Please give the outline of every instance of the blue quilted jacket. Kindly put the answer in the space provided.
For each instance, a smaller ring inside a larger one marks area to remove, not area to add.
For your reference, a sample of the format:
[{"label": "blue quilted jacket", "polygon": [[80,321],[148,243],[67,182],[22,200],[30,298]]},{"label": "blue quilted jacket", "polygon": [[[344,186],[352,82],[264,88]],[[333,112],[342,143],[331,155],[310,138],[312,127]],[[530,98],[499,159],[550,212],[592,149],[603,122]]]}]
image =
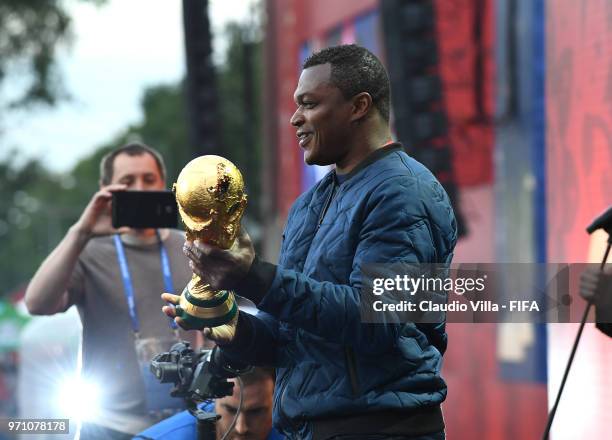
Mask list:
[{"label": "blue quilted jacket", "polygon": [[[271,364],[278,367],[274,403],[274,425],[288,437],[310,438],[312,419],[378,410],[408,410],[438,405],[446,398],[446,384],[440,376],[441,362],[447,339],[443,324],[362,324],[360,316],[361,265],[365,263],[384,263],[399,262],[450,263],[456,240],[456,223],[448,197],[435,177],[422,165],[408,156],[397,143],[375,152],[338,185],[333,170],[310,190],[299,197],[291,208],[286,225],[278,266],[269,266],[265,292],[252,291],[257,282],[250,273],[250,287],[239,288],[237,293],[254,299],[262,313],[255,317],[241,315],[240,341],[227,349],[227,353],[256,364]],[[329,197],[335,185],[334,196]]]}]

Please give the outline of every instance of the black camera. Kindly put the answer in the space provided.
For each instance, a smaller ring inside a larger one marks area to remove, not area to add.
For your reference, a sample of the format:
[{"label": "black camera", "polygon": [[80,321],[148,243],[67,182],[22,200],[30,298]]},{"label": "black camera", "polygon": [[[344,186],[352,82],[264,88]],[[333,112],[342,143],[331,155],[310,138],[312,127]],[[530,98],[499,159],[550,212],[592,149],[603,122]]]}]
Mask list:
[{"label": "black camera", "polygon": [[232,395],[233,383],[227,381],[228,378],[236,377],[249,371],[251,367],[245,364],[237,363],[229,360],[217,346],[210,350],[202,350],[195,352],[185,340],[175,344],[171,347],[170,351],[156,355],[151,362],[151,371],[161,383],[171,383],[175,385],[171,393],[172,397],[181,397],[189,400],[200,401]]},{"label": "black camera", "polygon": [[[210,350],[194,351],[186,341],[182,341],[173,345],[169,351],[156,355],[151,362],[150,370],[161,383],[171,383],[175,385],[171,392],[171,397],[184,398],[189,413],[197,419],[197,440],[216,440],[216,430],[215,423],[220,417],[216,414],[206,412],[198,408],[196,402],[200,402],[214,398],[219,398],[232,395],[234,384],[226,379],[237,377],[250,371],[251,367],[245,364],[234,362],[226,357],[217,346]],[[233,429],[242,405],[242,391],[241,389],[240,406],[228,433]]]}]

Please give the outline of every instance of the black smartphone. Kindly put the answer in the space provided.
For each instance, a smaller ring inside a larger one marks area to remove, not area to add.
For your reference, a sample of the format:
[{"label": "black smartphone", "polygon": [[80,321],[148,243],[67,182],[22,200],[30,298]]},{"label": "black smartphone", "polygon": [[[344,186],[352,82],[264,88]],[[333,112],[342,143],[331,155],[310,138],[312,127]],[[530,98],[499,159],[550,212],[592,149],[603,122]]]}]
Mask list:
[{"label": "black smartphone", "polygon": [[117,228],[124,226],[141,229],[152,228],[176,228],[178,224],[178,210],[176,200],[174,194],[170,191],[118,191],[112,193],[112,227]]}]

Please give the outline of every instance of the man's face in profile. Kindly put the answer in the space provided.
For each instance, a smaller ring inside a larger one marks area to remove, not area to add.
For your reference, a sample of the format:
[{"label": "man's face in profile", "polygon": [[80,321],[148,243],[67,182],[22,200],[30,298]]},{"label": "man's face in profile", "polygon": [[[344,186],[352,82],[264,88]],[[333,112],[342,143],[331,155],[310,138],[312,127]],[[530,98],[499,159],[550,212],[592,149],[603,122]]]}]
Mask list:
[{"label": "man's face in profile", "polygon": [[340,89],[331,83],[331,63],[308,67],[302,71],[294,96],[295,102],[298,108],[289,122],[297,129],[296,133],[299,145],[304,151],[304,162],[310,165],[327,165],[339,162],[346,154],[348,150],[348,139],[352,129],[350,121],[352,101],[345,99]]},{"label": "man's face in profile", "polygon": [[156,161],[152,155],[147,153],[136,155],[129,155],[125,153],[121,153],[114,158],[113,165],[113,173],[111,183],[116,183],[125,184],[128,190],[141,191],[157,191],[165,189],[165,183],[162,176]]},{"label": "man's face in profile", "polygon": [[[267,377],[254,383],[249,384],[244,387],[243,405],[234,428],[227,440],[266,440],[272,427],[272,410],[274,381]],[[229,428],[235,416],[240,403],[238,383],[233,379],[234,384],[233,395],[221,399],[217,399],[215,405],[215,412],[222,417],[217,423],[216,430],[217,440],[220,440]]]}]

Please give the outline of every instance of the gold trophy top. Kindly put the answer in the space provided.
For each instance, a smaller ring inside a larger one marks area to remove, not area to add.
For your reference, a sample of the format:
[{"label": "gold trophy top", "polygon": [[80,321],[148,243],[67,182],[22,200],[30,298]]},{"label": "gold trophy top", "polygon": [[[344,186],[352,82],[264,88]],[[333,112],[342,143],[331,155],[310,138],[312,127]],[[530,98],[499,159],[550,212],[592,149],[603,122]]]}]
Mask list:
[{"label": "gold trophy top", "polygon": [[214,155],[205,155],[190,161],[182,170],[173,186],[181,218],[186,228],[188,239],[192,240],[197,239],[224,249],[231,247],[239,231],[241,217],[246,207],[247,197],[244,191],[244,180],[238,168],[230,161],[222,157]]}]

